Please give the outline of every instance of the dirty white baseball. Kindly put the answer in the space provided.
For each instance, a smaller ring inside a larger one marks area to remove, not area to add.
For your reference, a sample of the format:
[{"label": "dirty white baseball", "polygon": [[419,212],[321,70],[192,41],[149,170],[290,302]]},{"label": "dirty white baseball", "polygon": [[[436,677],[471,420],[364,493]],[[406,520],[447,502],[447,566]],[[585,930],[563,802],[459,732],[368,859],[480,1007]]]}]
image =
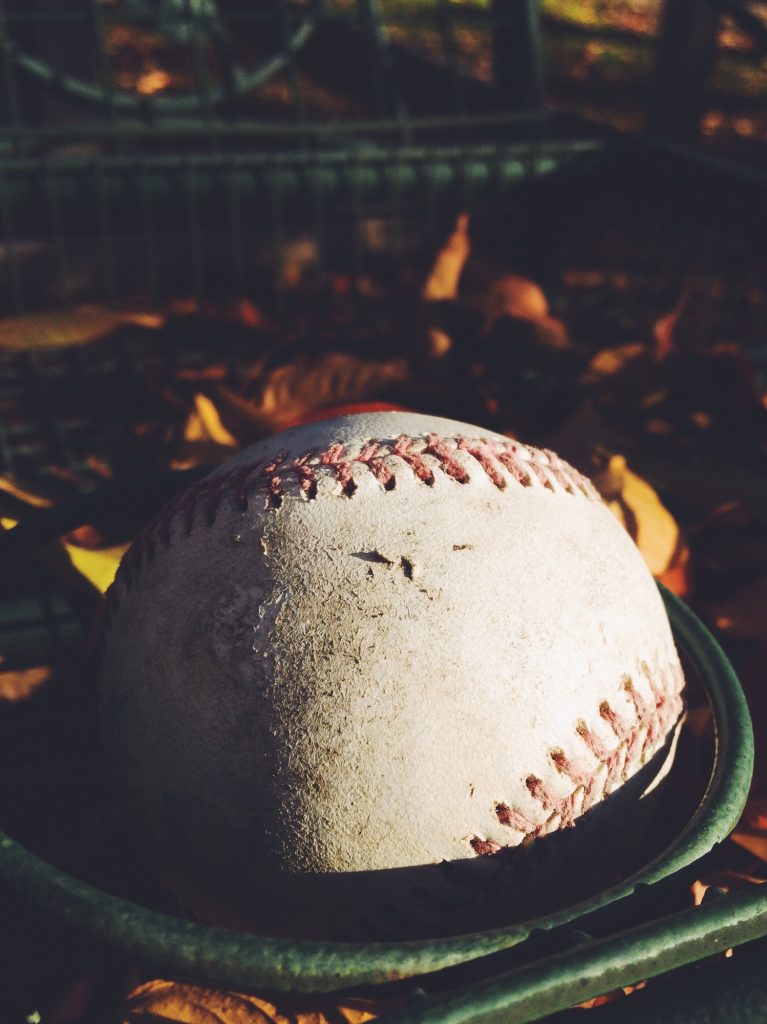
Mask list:
[{"label": "dirty white baseball", "polygon": [[208,921],[280,935],[386,938],[460,931],[539,911],[608,875],[640,832],[658,782],[668,770],[682,711],[682,673],[661,599],[637,549],[587,480],[555,456],[470,425],[415,414],[382,413],[339,418],[288,430],[249,448],[165,509],[128,552],[109,595],[100,671],[102,726],[113,790],[131,841],[184,910]]}]

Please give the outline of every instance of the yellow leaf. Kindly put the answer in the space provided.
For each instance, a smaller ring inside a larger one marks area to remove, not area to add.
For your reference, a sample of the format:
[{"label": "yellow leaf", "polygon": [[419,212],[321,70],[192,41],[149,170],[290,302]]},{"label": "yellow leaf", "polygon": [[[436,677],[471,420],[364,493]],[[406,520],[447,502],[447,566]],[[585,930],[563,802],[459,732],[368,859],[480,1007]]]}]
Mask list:
[{"label": "yellow leaf", "polygon": [[68,544],[64,544],[65,549],[72,563],[78,572],[82,575],[103,594],[112,583],[121,559],[127,548],[127,544],[98,550],[92,550]]},{"label": "yellow leaf", "polygon": [[598,381],[611,376],[624,369],[636,360],[646,354],[646,346],[642,343],[633,343],[602,350],[595,354],[589,365],[586,381],[591,382]]},{"label": "yellow leaf", "polygon": [[366,998],[322,996],[274,995],[269,998],[201,987],[191,984],[154,979],[134,990],[128,997],[122,1016],[122,1024],[227,1024],[365,1024],[393,1005],[390,1001],[378,1003]]},{"label": "yellow leaf", "polygon": [[237,441],[223,424],[216,408],[212,401],[205,395],[199,393],[194,396],[194,411],[190,416],[184,429],[184,439],[191,442],[210,441],[229,447],[237,447]]}]

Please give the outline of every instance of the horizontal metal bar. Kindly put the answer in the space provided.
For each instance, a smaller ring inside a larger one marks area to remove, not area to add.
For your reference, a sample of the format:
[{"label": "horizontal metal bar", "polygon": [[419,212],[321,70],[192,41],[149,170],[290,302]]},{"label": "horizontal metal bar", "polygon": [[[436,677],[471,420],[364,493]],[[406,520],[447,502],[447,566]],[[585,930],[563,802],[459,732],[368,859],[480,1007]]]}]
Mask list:
[{"label": "horizontal metal bar", "polygon": [[[329,136],[399,134],[404,123],[391,119],[345,120],[297,124],[257,120],[241,121],[168,117],[156,122],[145,120],[117,119],[113,121],[79,121],[74,125],[42,125],[38,126],[0,125],[0,138],[41,140],[62,138],[91,139],[113,138],[116,132],[120,137],[161,138],[165,141],[170,137],[182,138],[203,136],[207,139],[212,135],[222,139],[256,137],[294,138],[298,141]],[[522,124],[545,124],[553,120],[551,111],[519,111],[424,117],[407,117],[405,124],[413,131],[453,131],[457,128],[488,128]]]},{"label": "horizontal metal bar", "polygon": [[114,156],[17,157],[0,159],[0,174],[24,174],[45,171],[53,175],[66,175],[92,171],[97,166],[104,172],[134,172],[138,169],[157,170],[210,170],[245,169],[359,166],[388,166],[392,161],[422,163],[470,159],[483,160],[530,159],[543,155],[576,155],[599,152],[605,147],[598,139],[579,139],[568,141],[539,141],[531,142],[392,146],[387,147],[361,143],[353,150],[221,154]]},{"label": "horizontal metal bar", "polygon": [[367,146],[351,151],[186,156],[140,156],[76,157],[53,160],[29,157],[0,160],[3,198],[14,211],[16,224],[24,224],[27,234],[48,233],[49,229],[40,219],[41,200],[54,195],[57,209],[68,230],[93,231],[93,197],[97,176],[110,212],[111,229],[133,224],[149,194],[159,223],[175,223],[184,204],[182,186],[192,188],[202,216],[220,213],[227,183],[236,182],[239,205],[268,207],[275,194],[291,201],[290,216],[302,214],[320,199],[343,205],[353,199],[369,202],[388,197],[394,188],[403,200],[420,201],[424,194],[450,195],[469,186],[474,193],[497,194],[530,178],[553,172],[567,162],[603,151],[600,142],[590,140],[571,142],[538,142],[529,144],[428,146]]},{"label": "horizontal metal bar", "polygon": [[541,964],[526,966],[477,985],[468,985],[456,996],[380,1017],[379,1024],[525,1024],[617,988],[633,984],[725,951],[729,948],[767,935],[767,889],[757,886],[748,890],[631,930],[623,934],[589,943],[574,951],[549,957]]}]

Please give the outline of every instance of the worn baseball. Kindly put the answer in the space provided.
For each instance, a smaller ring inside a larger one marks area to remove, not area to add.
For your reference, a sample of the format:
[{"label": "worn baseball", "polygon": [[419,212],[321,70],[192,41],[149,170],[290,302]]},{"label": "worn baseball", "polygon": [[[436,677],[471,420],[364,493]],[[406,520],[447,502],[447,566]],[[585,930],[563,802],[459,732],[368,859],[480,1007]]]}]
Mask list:
[{"label": "worn baseball", "polygon": [[627,861],[670,764],[683,711],[683,676],[662,601],[640,554],[587,479],[556,456],[471,425],[415,414],[393,412],[341,417],[288,430],[248,448],[165,508],[130,548],[109,593],[100,667],[101,718],[113,793],[131,842],[182,909],[205,921],[277,935],[340,938],[389,938],[463,931],[536,914],[614,880]]}]

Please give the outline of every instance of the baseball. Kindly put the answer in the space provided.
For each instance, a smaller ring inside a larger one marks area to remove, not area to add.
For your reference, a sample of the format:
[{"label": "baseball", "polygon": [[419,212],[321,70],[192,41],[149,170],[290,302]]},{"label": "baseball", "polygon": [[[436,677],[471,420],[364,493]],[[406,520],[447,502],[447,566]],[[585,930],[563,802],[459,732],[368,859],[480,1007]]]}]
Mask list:
[{"label": "baseball", "polygon": [[394,412],[340,417],[288,430],[248,448],[165,508],[128,551],[108,596],[100,664],[101,718],[112,791],[131,843],[182,910],[204,921],[276,935],[335,938],[399,938],[465,931],[536,914],[615,880],[642,829],[671,760],[682,716],[683,676],[662,601],[638,550],[585,478],[555,455],[470,425],[416,414]]}]

